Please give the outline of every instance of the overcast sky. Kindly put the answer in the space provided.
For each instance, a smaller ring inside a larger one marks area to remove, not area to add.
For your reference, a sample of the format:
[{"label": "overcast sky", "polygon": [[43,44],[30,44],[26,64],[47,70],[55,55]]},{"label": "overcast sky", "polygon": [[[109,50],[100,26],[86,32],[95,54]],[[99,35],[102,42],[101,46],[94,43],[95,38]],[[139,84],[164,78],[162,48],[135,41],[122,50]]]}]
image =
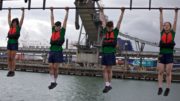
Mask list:
[{"label": "overcast sky", "polygon": [[[150,10],[152,11],[144,10],[131,10],[133,11],[126,10],[120,31],[124,33],[127,33],[132,36],[135,36],[142,39],[153,42],[159,42],[160,37],[159,22],[159,11],[157,10]],[[50,11],[48,10],[35,10],[27,11],[26,9],[24,23],[21,31],[21,35],[20,40],[29,40],[40,41],[43,43],[49,44],[50,36],[51,36],[50,15]],[[75,42],[78,40],[79,32],[80,31],[75,29],[74,21],[75,17],[75,10],[70,10],[69,18],[67,26],[66,37],[67,38],[69,39],[70,43]],[[0,46],[6,46],[7,42],[6,36],[7,36],[8,29],[7,14],[7,10],[3,10],[5,11],[0,11]],[[180,7],[179,4],[180,4],[180,0],[152,0],[152,7]],[[106,7],[123,7],[121,6],[128,7],[129,5],[129,0],[102,0],[103,5]],[[76,0],[45,0],[47,1],[46,5],[49,6],[58,6],[62,7],[69,6],[71,7],[74,6],[74,1]],[[109,20],[112,20],[116,24],[120,14],[120,10],[105,10],[105,14],[108,16]],[[27,7],[27,4],[24,3],[24,0],[20,0],[18,1],[4,2],[4,7]],[[148,1],[150,0],[133,0],[133,6],[136,7],[148,7]],[[174,16],[174,11],[170,10],[168,11],[164,11],[164,21],[168,21],[173,22]],[[180,15],[179,17],[177,27],[175,42],[176,40],[176,47],[180,48],[180,40],[178,40],[180,37]],[[58,20],[63,21],[64,16],[66,11],[62,10],[55,10],[55,20]],[[32,7],[42,7],[42,1],[44,0],[32,0]],[[19,10],[12,10],[12,18],[21,16],[21,11]],[[145,50],[147,51],[151,51],[158,50],[158,48],[153,47],[149,46],[145,46]],[[133,42],[133,47],[135,43]],[[22,41],[19,42],[22,44]]]}]

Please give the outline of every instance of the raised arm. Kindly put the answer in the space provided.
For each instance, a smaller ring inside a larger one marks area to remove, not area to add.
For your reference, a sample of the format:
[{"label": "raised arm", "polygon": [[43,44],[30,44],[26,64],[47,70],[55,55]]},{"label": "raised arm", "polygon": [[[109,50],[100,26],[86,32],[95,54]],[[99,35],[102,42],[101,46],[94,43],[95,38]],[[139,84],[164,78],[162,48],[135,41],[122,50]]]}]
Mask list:
[{"label": "raised arm", "polygon": [[105,28],[106,26],[106,21],[103,8],[100,8],[100,11],[99,16],[102,23],[102,27]]},{"label": "raised arm", "polygon": [[20,22],[20,28],[22,26],[24,19],[24,8],[20,9],[22,10],[22,14]]},{"label": "raised arm", "polygon": [[11,25],[11,8],[9,8],[8,11],[9,11],[8,14],[8,22],[10,28]]},{"label": "raised arm", "polygon": [[160,31],[164,30],[163,29],[163,9],[162,8],[158,9],[160,10]]},{"label": "raised arm", "polygon": [[118,22],[116,26],[117,29],[120,29],[121,24],[123,17],[125,9],[126,8],[121,8],[121,14],[119,18]]},{"label": "raised arm", "polygon": [[69,8],[67,7],[64,9],[66,10],[66,14],[63,22],[63,26],[62,27],[66,29],[67,21],[69,12]]},{"label": "raised arm", "polygon": [[176,32],[177,21],[178,17],[178,8],[175,8],[175,15],[174,19],[173,30]]},{"label": "raised arm", "polygon": [[51,14],[50,16],[51,20],[51,26],[54,26],[54,18],[53,7],[50,8]]}]

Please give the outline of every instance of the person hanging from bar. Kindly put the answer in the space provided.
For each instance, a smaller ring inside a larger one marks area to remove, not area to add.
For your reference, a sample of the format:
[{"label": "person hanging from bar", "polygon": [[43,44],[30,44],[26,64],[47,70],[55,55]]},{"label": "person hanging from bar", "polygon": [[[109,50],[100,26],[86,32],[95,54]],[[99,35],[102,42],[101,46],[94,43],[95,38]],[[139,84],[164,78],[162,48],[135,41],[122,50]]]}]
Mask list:
[{"label": "person hanging from bar", "polygon": [[15,67],[16,63],[15,59],[16,53],[18,50],[18,40],[20,36],[20,33],[22,26],[24,18],[24,8],[20,9],[22,10],[22,16],[20,21],[20,23],[18,18],[14,18],[11,22],[11,8],[9,8],[8,11],[9,11],[8,15],[8,19],[9,27],[10,28],[8,34],[7,50],[8,58],[7,57],[8,66],[8,70],[9,70],[7,74],[7,77],[13,77],[15,74]]},{"label": "person hanging from bar", "polygon": [[103,9],[102,7],[100,10],[100,19],[102,23],[103,28],[103,32],[104,36],[103,34],[102,47],[102,58],[101,62],[103,69],[103,75],[105,83],[105,88],[103,89],[103,93],[105,93],[109,92],[112,88],[111,84],[112,76],[113,75],[112,72],[112,66],[116,64],[116,59],[115,55],[116,49],[117,39],[119,31],[123,17],[125,9],[126,8],[121,8],[121,14],[117,23],[116,27],[114,28],[113,22],[111,21],[106,22],[108,21],[106,21]]},{"label": "person hanging from bar", "polygon": [[64,42],[66,28],[67,22],[68,17],[69,9],[68,7],[65,8],[66,12],[66,14],[64,20],[63,25],[61,28],[61,23],[62,22],[58,21],[54,23],[54,19],[53,8],[52,6],[50,10],[51,12],[51,21],[52,29],[52,33],[50,41],[51,46],[50,47],[49,57],[48,59],[50,70],[50,76],[52,80],[50,86],[49,84],[48,88],[51,89],[55,88],[57,84],[56,81],[58,77],[58,70],[59,64],[63,62],[63,52],[62,54],[63,49],[62,46]]},{"label": "person hanging from bar", "polygon": [[163,76],[164,72],[166,72],[166,76],[167,88],[165,89],[164,96],[168,96],[169,92],[170,92],[170,88],[172,77],[173,60],[173,51],[175,44],[174,40],[175,36],[177,21],[178,14],[178,10],[176,7],[175,11],[175,15],[173,27],[170,22],[163,22],[163,8],[160,8],[160,26],[161,34],[159,46],[160,46],[160,51],[158,61],[159,62],[158,65],[157,70],[158,68],[158,84],[159,88],[158,91],[158,95],[161,95],[163,91],[162,84],[163,80]]}]

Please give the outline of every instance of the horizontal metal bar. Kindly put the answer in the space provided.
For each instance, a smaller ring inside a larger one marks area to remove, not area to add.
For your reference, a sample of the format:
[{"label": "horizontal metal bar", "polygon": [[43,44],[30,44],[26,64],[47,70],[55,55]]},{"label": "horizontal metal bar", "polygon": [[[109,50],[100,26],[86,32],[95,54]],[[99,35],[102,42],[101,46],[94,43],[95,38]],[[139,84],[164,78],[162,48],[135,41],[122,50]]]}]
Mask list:
[{"label": "horizontal metal bar", "polygon": [[[142,10],[149,10],[149,7],[131,7],[133,8],[128,7],[124,7],[126,9]],[[93,7],[95,8],[90,7],[69,7],[69,9],[100,9],[96,7]],[[102,9],[121,9],[122,7],[105,7]],[[34,10],[43,9],[43,7],[32,7],[29,9]],[[65,9],[65,7],[53,7],[53,9]],[[174,10],[175,8],[169,8],[165,7],[167,8],[163,8],[163,10]],[[159,7],[153,7],[155,8],[151,8],[151,10],[158,10],[161,8]],[[10,9],[15,10],[22,9],[22,6],[21,8],[19,7],[17,8],[12,8]],[[10,8],[2,8],[2,10],[7,10]],[[49,9],[52,7],[47,7],[44,9]],[[180,8],[177,8],[179,11]],[[27,9],[29,8],[25,8],[23,9]]]}]

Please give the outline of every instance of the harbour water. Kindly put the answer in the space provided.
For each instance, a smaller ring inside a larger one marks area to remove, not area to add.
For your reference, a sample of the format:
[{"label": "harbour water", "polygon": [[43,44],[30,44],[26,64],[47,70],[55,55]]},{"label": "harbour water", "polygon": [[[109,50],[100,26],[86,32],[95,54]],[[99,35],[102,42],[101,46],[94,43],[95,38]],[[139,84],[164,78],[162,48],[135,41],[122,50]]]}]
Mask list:
[{"label": "harbour water", "polygon": [[113,79],[112,81],[112,85],[113,89],[107,94],[103,94],[102,91],[104,85],[103,80],[101,77],[89,77],[75,76],[59,75],[58,81],[58,84],[56,88],[52,90],[50,90],[47,88],[50,82],[49,74],[41,73],[18,72],[17,71],[15,77],[11,78],[6,77],[6,75],[7,71],[1,70],[0,71],[0,101],[180,101],[180,84],[178,83],[172,83],[171,91],[169,96],[168,97],[160,96],[157,95],[157,82],[151,81],[126,80],[117,79]]}]

